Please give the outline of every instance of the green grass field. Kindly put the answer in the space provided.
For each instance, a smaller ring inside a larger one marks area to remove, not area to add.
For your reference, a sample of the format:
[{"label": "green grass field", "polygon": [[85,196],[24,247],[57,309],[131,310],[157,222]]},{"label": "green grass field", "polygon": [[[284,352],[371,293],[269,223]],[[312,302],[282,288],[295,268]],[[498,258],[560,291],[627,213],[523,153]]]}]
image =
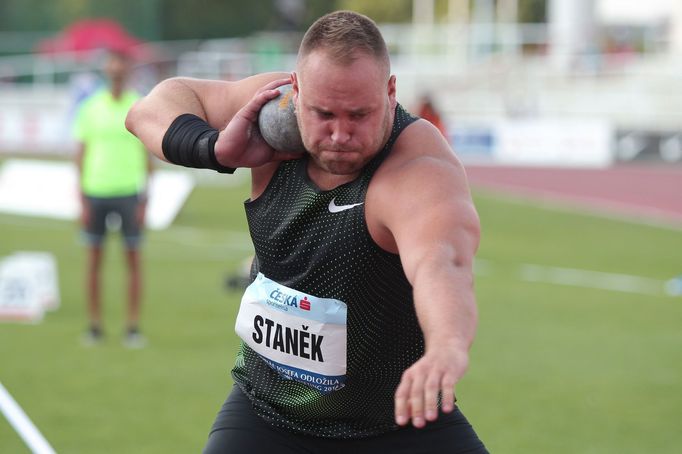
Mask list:
[{"label": "green grass field", "polygon": [[[475,198],[484,225],[477,282],[480,323],[469,373],[458,386],[459,404],[493,453],[634,453],[679,453],[682,447],[682,298],[663,294],[663,281],[682,273],[682,230],[653,227],[544,208],[479,192]],[[225,290],[223,281],[251,251],[241,203],[247,193],[245,187],[197,186],[171,229],[148,233],[144,253],[146,285],[143,329],[151,344],[143,350],[127,350],[121,345],[124,277],[118,237],[109,238],[105,268],[106,343],[91,349],[79,342],[85,325],[83,290],[84,256],[75,223],[0,215],[0,257],[19,250],[51,251],[58,259],[62,306],[38,325],[0,324],[0,380],[59,453],[200,453],[215,414],[232,385],[229,373],[237,346],[233,325],[241,294]],[[661,290],[635,293],[525,279],[528,265],[587,270],[640,276],[661,284]],[[29,453],[5,419],[0,416],[0,453]]]}]

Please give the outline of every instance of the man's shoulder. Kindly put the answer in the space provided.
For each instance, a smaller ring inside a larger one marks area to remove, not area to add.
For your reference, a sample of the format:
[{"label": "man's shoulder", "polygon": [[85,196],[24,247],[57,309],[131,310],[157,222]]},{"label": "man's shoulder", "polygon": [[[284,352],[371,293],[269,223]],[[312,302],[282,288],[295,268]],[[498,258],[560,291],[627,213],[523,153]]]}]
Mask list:
[{"label": "man's shoulder", "polygon": [[406,186],[411,187],[416,184],[422,187],[427,183],[436,182],[446,185],[459,183],[451,180],[460,180],[462,173],[462,165],[449,143],[434,125],[421,119],[414,122],[405,129],[397,139],[390,154],[377,171],[372,182],[373,189],[390,193],[394,188]]},{"label": "man's shoulder", "polygon": [[397,139],[387,160],[387,168],[408,166],[426,162],[441,163],[448,163],[457,164],[458,160],[449,142],[434,125],[427,121],[422,119],[417,119],[403,130]]},{"label": "man's shoulder", "polygon": [[433,206],[435,201],[442,201],[444,197],[451,203],[468,196],[462,165],[445,139],[433,125],[423,120],[418,120],[409,125],[397,139],[390,154],[377,171],[368,188],[366,215],[368,225],[375,241],[387,250],[395,252],[397,249],[391,229],[402,223],[401,218],[413,218]]}]

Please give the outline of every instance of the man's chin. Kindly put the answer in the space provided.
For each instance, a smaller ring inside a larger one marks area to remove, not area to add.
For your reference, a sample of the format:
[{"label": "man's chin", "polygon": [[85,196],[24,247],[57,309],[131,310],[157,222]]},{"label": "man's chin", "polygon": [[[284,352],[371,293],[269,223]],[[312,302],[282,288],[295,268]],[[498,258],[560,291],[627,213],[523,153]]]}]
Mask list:
[{"label": "man's chin", "polygon": [[320,163],[320,167],[331,174],[336,175],[342,176],[351,175],[357,174],[362,168],[362,164],[352,162],[338,161],[330,161],[324,162],[324,161]]}]

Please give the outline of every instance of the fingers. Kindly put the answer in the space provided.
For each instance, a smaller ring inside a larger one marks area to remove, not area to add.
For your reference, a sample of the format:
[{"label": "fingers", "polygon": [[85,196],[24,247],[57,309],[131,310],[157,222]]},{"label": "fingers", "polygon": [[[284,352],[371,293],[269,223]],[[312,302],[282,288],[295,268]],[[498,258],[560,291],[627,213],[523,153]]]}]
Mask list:
[{"label": "fingers", "polygon": [[410,377],[405,373],[396,391],[395,398],[395,413],[396,423],[401,426],[407,424],[410,419],[410,409],[408,402],[412,385]]},{"label": "fingers", "polygon": [[277,79],[263,86],[262,90],[271,90],[283,85],[289,84],[292,82],[291,77],[289,77],[285,78]]},{"label": "fingers", "polygon": [[442,396],[441,403],[443,412],[451,412],[454,408],[454,390],[455,380],[451,374],[441,370],[422,371],[422,373],[412,367],[404,373],[395,395],[395,417],[397,425],[406,425],[410,420],[415,428],[423,428],[427,422],[435,421],[438,416],[438,396]]},{"label": "fingers", "polygon": [[258,117],[258,113],[265,104],[279,95],[279,90],[266,90],[256,93],[254,96],[244,107],[237,112],[236,117],[242,117],[251,123],[255,123]]},{"label": "fingers", "polygon": [[219,133],[218,138],[214,145],[215,156],[219,163],[228,167],[241,167],[252,168],[261,166],[269,162],[287,159],[296,159],[301,157],[302,153],[292,154],[277,153],[268,145],[259,132],[257,124],[259,112],[265,103],[279,95],[278,87],[291,82],[290,77],[274,80],[258,89],[253,95],[229,121]]},{"label": "fingers", "polygon": [[425,414],[425,384],[423,374],[415,373],[413,369],[409,369],[404,373],[400,384],[396,391],[395,400],[395,405],[396,423],[399,425],[406,425],[411,419],[413,426],[419,428],[424,427],[426,423]]},{"label": "fingers", "polygon": [[236,115],[241,116],[251,122],[255,122],[258,118],[258,114],[263,105],[272,99],[276,98],[281,93],[276,89],[279,87],[292,82],[290,78],[284,78],[282,79],[278,79],[271,82],[262,87],[254,96]]},{"label": "fingers", "polygon": [[424,397],[424,384],[423,377],[417,376],[412,382],[411,390],[409,396],[409,404],[411,412],[412,425],[418,428],[424,427],[426,423],[424,415],[424,406],[425,402]]},{"label": "fingers", "polygon": [[443,412],[448,413],[452,412],[454,410],[455,394],[454,396],[455,380],[449,375],[445,375],[443,378],[441,388],[441,408]]},{"label": "fingers", "polygon": [[425,383],[423,394],[424,398],[424,416],[427,421],[433,421],[437,419],[438,415],[438,397],[440,390],[440,382],[439,377],[431,374]]}]

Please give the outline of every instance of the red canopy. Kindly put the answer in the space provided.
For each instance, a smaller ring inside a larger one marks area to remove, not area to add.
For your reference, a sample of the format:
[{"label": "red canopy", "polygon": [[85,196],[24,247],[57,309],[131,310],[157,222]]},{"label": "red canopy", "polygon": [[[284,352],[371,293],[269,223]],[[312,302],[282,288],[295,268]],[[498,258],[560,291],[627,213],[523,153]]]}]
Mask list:
[{"label": "red canopy", "polygon": [[55,54],[65,52],[86,52],[101,49],[106,49],[127,54],[132,57],[140,57],[142,41],[131,35],[116,21],[108,19],[86,19],[73,23],[56,36],[42,41],[38,45],[38,52],[48,54]]}]

